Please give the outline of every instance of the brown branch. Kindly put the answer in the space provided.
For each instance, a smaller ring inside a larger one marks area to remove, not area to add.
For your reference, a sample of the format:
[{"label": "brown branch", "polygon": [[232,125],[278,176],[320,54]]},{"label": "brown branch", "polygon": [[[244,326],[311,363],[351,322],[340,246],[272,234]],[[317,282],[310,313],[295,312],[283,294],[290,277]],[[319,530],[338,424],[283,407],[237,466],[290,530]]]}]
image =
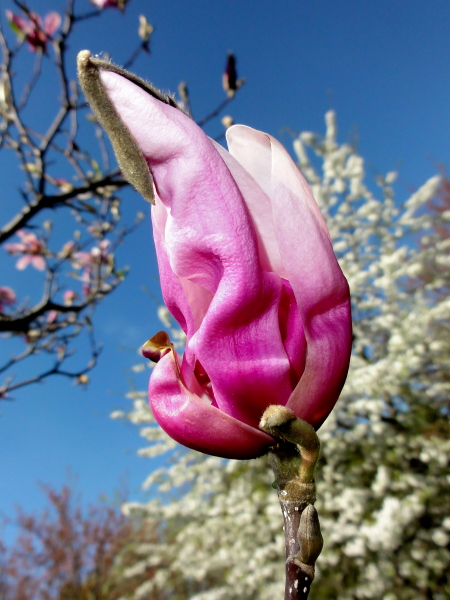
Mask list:
[{"label": "brown branch", "polygon": [[286,560],[285,600],[307,600],[314,575],[314,565],[322,549],[323,542],[317,512],[313,505],[316,499],[314,477],[314,472],[320,448],[320,443],[313,427],[299,418],[288,408],[274,405],[265,410],[259,427],[280,442],[269,451],[269,461],[273,470],[284,521]]},{"label": "brown branch", "polygon": [[[13,391],[29,385],[42,382],[47,378],[54,375],[58,375],[74,379],[80,379],[81,376],[85,375],[95,367],[102,350],[102,346],[97,346],[93,333],[92,328],[89,328],[89,337],[91,349],[90,358],[88,363],[84,368],[73,371],[69,371],[61,369],[62,364],[67,360],[68,356],[65,352],[62,357],[57,359],[52,367],[34,376],[23,380],[15,384],[10,384],[11,376],[4,385],[0,387],[0,400],[8,395]],[[17,364],[18,360],[14,360],[13,364]]]},{"label": "brown branch", "polygon": [[128,186],[128,182],[122,179],[113,179],[121,173],[118,170],[101,179],[71,190],[65,193],[53,196],[42,195],[25,207],[7,224],[0,230],[0,244],[1,244],[19,230],[26,226],[31,219],[39,212],[44,209],[53,209],[81,195],[88,193],[96,193],[101,187],[112,186],[118,189]]},{"label": "brown branch", "polygon": [[233,96],[225,98],[214,110],[203,118],[196,122],[199,127],[204,127],[208,122],[218,115],[232,102],[236,95]]},{"label": "brown branch", "polygon": [[124,69],[129,69],[134,63],[142,52],[144,52],[148,54],[150,53],[149,47],[149,43],[144,41],[142,41],[135,49],[131,54],[130,56],[125,62],[123,66]]},{"label": "brown branch", "polygon": [[36,84],[39,79],[41,73],[42,59],[42,53],[38,52],[36,56],[36,60],[35,65],[33,72],[32,78],[25,87],[22,94],[18,107],[19,112],[23,110],[25,107],[32,91]]},{"label": "brown branch", "polygon": [[33,152],[38,150],[36,146],[30,137],[20,118],[15,97],[14,87],[12,82],[11,69],[12,52],[10,50],[3,32],[2,26],[0,21],[0,46],[2,50],[4,58],[3,67],[3,73],[4,83],[7,87],[9,92],[9,101],[8,105],[10,120],[16,127],[19,134],[19,141],[15,141],[10,138],[11,147],[15,150],[19,157],[21,165],[25,172],[31,190],[35,190],[35,183],[27,167],[27,161],[24,146],[29,146]]},{"label": "brown branch", "polygon": [[0,332],[27,333],[31,323],[35,322],[40,316],[53,310],[62,313],[79,313],[89,306],[93,305],[114,290],[121,281],[118,279],[109,283],[107,290],[102,289],[103,285],[103,280],[99,271],[96,283],[96,287],[89,293],[84,302],[68,305],[56,303],[51,299],[49,287],[47,284],[44,295],[41,301],[30,310],[21,316],[0,314]]}]

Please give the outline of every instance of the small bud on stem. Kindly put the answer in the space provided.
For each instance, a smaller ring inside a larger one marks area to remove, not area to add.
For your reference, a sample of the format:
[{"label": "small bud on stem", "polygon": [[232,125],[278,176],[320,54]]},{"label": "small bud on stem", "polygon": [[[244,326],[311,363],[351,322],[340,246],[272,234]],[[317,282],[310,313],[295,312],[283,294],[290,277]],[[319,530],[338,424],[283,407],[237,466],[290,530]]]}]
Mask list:
[{"label": "small bud on stem", "polygon": [[299,418],[289,409],[283,406],[269,406],[260,420],[260,428],[275,438],[279,443],[269,451],[269,461],[274,472],[278,495],[284,519],[284,524],[286,551],[286,575],[285,600],[306,600],[314,577],[314,564],[322,549],[323,543],[317,512],[313,505],[315,501],[315,493],[314,472],[320,449],[320,442],[314,429],[311,425]]}]

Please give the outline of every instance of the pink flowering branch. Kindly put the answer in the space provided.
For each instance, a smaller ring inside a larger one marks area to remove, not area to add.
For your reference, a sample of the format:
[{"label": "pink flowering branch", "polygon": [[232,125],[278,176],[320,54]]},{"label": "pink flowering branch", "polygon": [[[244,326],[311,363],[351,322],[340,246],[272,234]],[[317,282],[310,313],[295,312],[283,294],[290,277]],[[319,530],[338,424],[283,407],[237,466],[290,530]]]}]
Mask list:
[{"label": "pink flowering branch", "polygon": [[[18,271],[34,268],[43,274],[41,299],[30,304],[16,298],[13,291],[2,280],[0,290],[0,331],[7,335],[22,338],[25,348],[0,365],[0,371],[6,378],[0,386],[0,398],[10,397],[12,391],[57,374],[87,383],[86,373],[96,364],[101,349],[95,341],[92,319],[95,309],[124,279],[127,270],[116,268],[114,256],[115,249],[135,229],[141,218],[140,214],[134,223],[125,226],[120,219],[120,197],[116,194],[128,184],[117,169],[110,169],[101,138],[99,149],[103,159],[99,164],[91,155],[92,149],[79,143],[79,114],[86,113],[87,105],[79,100],[79,92],[73,77],[73,66],[66,63],[66,47],[75,26],[87,19],[101,16],[101,10],[79,15],[74,13],[74,2],[70,0],[64,18],[54,12],[41,17],[23,3],[15,0],[16,10],[7,10],[6,17],[19,43],[10,43],[0,21],[0,45],[2,56],[2,76],[1,83],[4,100],[0,105],[0,151],[14,153],[24,173],[24,180],[18,192],[25,203],[21,209],[0,227],[0,243],[4,252],[14,257]],[[59,101],[54,104],[54,117],[47,129],[41,132],[41,122],[30,123],[24,114],[24,108],[35,96],[39,79],[46,76],[51,68],[56,70],[60,85]],[[80,239],[66,243],[63,249],[52,249],[52,221],[44,221],[43,216],[48,209],[69,210],[74,215],[81,233]],[[16,81],[15,64],[19,53],[31,51],[36,54],[37,60],[29,80],[20,88]],[[17,366],[39,354],[49,356],[49,367],[31,376],[17,375]],[[63,365],[74,356],[76,339],[81,335],[86,338],[90,351],[84,366],[69,369]],[[95,257],[96,247],[102,254],[101,261],[83,269],[76,265],[75,255],[85,250]],[[53,173],[53,163],[61,163],[62,158],[67,164],[66,173],[73,172],[69,180]],[[73,277],[77,290],[64,290],[66,276]],[[88,124],[99,132],[98,124]],[[135,60],[140,53],[132,51]]]},{"label": "pink flowering branch", "polygon": [[[13,390],[56,374],[79,378],[96,363],[99,351],[91,324],[95,309],[124,279],[126,270],[116,266],[115,250],[140,222],[142,215],[138,214],[134,223],[124,224],[120,213],[121,191],[130,184],[111,162],[103,130],[89,110],[74,77],[74,65],[67,62],[67,51],[74,31],[87,20],[101,19],[104,10],[124,9],[126,2],[122,0],[94,0],[82,14],[75,11],[74,0],[69,0],[63,15],[52,11],[39,15],[22,0],[11,0],[11,5],[3,10],[9,26],[3,30],[0,18],[0,47],[2,67],[0,85],[0,151],[14,154],[24,177],[18,184],[18,209],[0,223],[0,244],[4,259],[10,257],[24,278],[32,268],[42,275],[42,291],[33,290],[29,302],[19,298],[8,303],[8,281],[0,281],[0,291],[4,291],[0,305],[0,333],[23,339],[24,349],[0,366],[0,371],[6,378],[0,390],[3,397]],[[41,120],[30,120],[24,109],[38,99],[39,82],[47,77],[50,71],[56,74],[59,85],[58,99],[47,111],[54,110],[49,125],[43,128]],[[123,62],[130,67],[141,54],[149,54],[153,27],[142,14],[136,26],[135,44]],[[57,210],[75,222],[80,237],[67,240],[63,247],[54,248],[51,214]],[[62,365],[75,354],[77,337],[85,335],[92,351],[83,368],[68,370]],[[47,356],[53,363],[41,373],[20,379],[15,368],[39,354]],[[19,55],[29,57],[29,76],[21,69],[21,84],[16,76]],[[89,129],[91,134],[92,145],[81,141]],[[220,106],[204,122],[208,121],[224,107]],[[188,107],[187,88],[182,94]],[[71,277],[70,290],[66,278]],[[227,95],[225,104],[232,100]]]},{"label": "pink flowering branch", "polygon": [[48,13],[43,19],[37,14],[28,10],[25,5],[17,4],[28,16],[28,20],[10,11],[6,11],[7,18],[12,29],[18,34],[19,38],[24,40],[28,43],[29,49],[33,52],[46,52],[47,43],[52,40],[53,35],[59,27],[61,23],[61,18],[59,14],[54,12]]}]

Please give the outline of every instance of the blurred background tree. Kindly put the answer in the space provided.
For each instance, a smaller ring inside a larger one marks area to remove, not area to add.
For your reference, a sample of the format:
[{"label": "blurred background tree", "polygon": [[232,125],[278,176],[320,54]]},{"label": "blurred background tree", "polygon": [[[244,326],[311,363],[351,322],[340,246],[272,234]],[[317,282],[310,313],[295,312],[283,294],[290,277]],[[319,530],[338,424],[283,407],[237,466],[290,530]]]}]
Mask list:
[{"label": "blurred background tree", "polygon": [[[13,351],[0,367],[3,382],[0,386],[0,399],[10,397],[11,393],[24,386],[39,382],[52,375],[63,375],[82,385],[89,382],[87,374],[96,364],[101,348],[96,340],[93,324],[93,314],[96,308],[126,277],[127,268],[118,266],[114,252],[146,215],[138,211],[133,222],[127,224],[121,213],[121,190],[128,186],[110,155],[104,135],[80,92],[68,50],[75,31],[88,20],[101,19],[104,8],[124,9],[125,2],[96,0],[94,9],[84,13],[76,13],[74,0],[70,0],[63,16],[56,12],[50,12],[42,17],[18,0],[13,0],[16,11],[6,10],[6,19],[15,36],[9,41],[5,31],[0,29],[2,55],[0,87],[0,153],[13,155],[23,173],[22,182],[16,187],[23,206],[14,215],[15,202],[11,203],[12,213],[0,229],[0,244],[7,253],[18,257],[16,268],[20,271],[29,268],[42,272],[39,285],[30,278],[30,289],[24,298],[19,298],[13,288],[0,285],[0,331],[11,337],[19,336],[23,344],[17,353]],[[130,40],[129,57],[123,65],[130,69],[141,54],[149,54],[153,26],[141,14],[134,38]],[[202,127],[221,113],[245,81],[237,78],[234,55],[230,52],[224,77],[225,99],[201,121]],[[186,110],[190,110],[187,86],[183,81],[179,87],[179,100]],[[78,347],[82,348],[83,358],[81,364],[65,366]],[[37,368],[28,366],[29,361],[39,356],[47,359]],[[27,360],[26,374],[17,376],[18,364]],[[42,110],[30,115],[29,105],[41,104]],[[49,79],[56,86],[48,96]]]},{"label": "blurred background tree", "polygon": [[135,555],[134,549],[139,541],[156,542],[160,534],[156,530],[149,532],[145,524],[132,522],[121,514],[119,509],[103,504],[84,508],[71,487],[66,486],[59,491],[48,487],[43,487],[48,506],[42,513],[31,515],[19,511],[16,520],[18,535],[15,543],[0,549],[0,599],[10,600],[117,600],[135,589],[137,585],[152,578],[155,570],[148,567],[137,575],[124,578],[123,571],[134,565],[139,557]]}]

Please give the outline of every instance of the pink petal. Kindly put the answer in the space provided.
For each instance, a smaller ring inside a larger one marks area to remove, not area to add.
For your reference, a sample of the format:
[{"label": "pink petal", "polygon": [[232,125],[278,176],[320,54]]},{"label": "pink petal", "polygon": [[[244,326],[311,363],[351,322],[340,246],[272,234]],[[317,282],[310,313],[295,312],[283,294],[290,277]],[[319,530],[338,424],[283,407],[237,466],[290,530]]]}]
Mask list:
[{"label": "pink petal", "polygon": [[[115,73],[102,71],[101,78],[106,90],[116,109],[139,145],[151,169],[158,197],[166,210],[166,220],[158,234],[158,246],[164,245],[166,257],[162,258],[162,287],[167,303],[183,313],[187,326],[187,347],[184,361],[192,371],[197,360],[210,378],[215,401],[223,412],[256,427],[268,403],[286,403],[292,391],[290,363],[279,330],[279,309],[284,287],[278,274],[262,272],[259,256],[257,237],[245,202],[233,178],[213,144],[195,123],[180,111],[155,99],[136,85]],[[179,279],[184,298],[181,302],[179,285],[175,297],[170,295],[175,277]],[[195,315],[199,305],[204,315],[200,324]],[[191,312],[184,309],[187,302]]]},{"label": "pink petal", "polygon": [[39,244],[39,241],[37,237],[34,233],[30,233],[23,230],[19,230],[18,232],[17,230],[17,234],[21,239],[23,244],[30,246],[34,244]]},{"label": "pink petal", "polygon": [[317,427],[321,425],[335,404],[345,381],[351,349],[351,314],[348,284],[335,258],[327,228],[309,187],[299,170],[282,145],[272,137],[244,126],[234,126],[227,130],[230,151],[271,197],[275,230],[283,266],[294,292],[302,319],[308,348],[305,370],[287,405],[299,416]]},{"label": "pink petal", "polygon": [[18,260],[16,264],[16,268],[19,270],[23,270],[31,263],[32,257],[28,255],[25,255]]},{"label": "pink petal", "polygon": [[233,418],[211,405],[205,400],[190,392],[182,383],[177,366],[175,352],[169,352],[156,364],[150,381],[149,390],[150,401],[153,413],[160,426],[175,440],[190,448],[223,458],[244,459],[255,458],[265,453],[270,446],[274,444],[274,439],[260,431]]},{"label": "pink petal", "polygon": [[41,256],[32,256],[30,260],[30,262],[36,269],[41,271],[45,269],[45,261],[43,257]]},{"label": "pink petal", "polygon": [[26,251],[28,248],[25,244],[19,243],[12,243],[8,244],[5,244],[4,249],[11,253],[22,252]]},{"label": "pink petal", "polygon": [[34,12],[30,12],[30,31],[31,33],[31,29],[36,29],[36,27],[40,28],[41,29],[43,28],[42,21],[40,15]]},{"label": "pink petal", "polygon": [[58,29],[61,23],[61,16],[56,12],[50,12],[45,16],[44,21],[44,30],[47,35],[50,36]]},{"label": "pink petal", "polygon": [[[257,181],[242,165],[231,153],[226,151],[220,144],[213,142],[216,149],[224,161],[231,173],[245,201],[255,228],[258,240],[258,250],[262,268],[267,271],[273,271],[279,274],[281,277],[285,277],[284,271],[277,242],[273,220],[271,199],[267,193],[267,189],[263,189]],[[258,156],[251,158],[256,158],[257,162]]]},{"label": "pink petal", "polygon": [[18,15],[6,9],[6,15],[9,22],[15,30],[19,33],[24,34],[30,31],[30,23]]}]

